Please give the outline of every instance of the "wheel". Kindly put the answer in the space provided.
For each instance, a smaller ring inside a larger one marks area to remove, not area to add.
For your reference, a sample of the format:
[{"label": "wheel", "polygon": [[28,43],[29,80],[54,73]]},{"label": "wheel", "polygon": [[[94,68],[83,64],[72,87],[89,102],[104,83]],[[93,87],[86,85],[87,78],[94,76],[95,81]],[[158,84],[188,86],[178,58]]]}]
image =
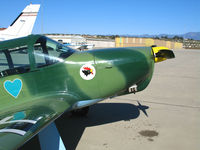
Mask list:
[{"label": "wheel", "polygon": [[72,111],[71,114],[72,112],[72,116],[79,116],[84,117],[82,116],[87,116],[87,115],[89,111],[89,107],[90,106],[86,107]]}]

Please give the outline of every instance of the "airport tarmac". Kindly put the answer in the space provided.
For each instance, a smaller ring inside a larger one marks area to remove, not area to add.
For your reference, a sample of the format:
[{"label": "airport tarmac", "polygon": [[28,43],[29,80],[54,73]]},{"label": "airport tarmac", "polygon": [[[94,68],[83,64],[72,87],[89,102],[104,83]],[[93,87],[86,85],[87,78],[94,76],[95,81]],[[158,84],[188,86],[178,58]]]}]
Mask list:
[{"label": "airport tarmac", "polygon": [[[87,117],[72,117],[68,114],[64,114],[60,118],[56,120],[56,125],[62,137],[67,150],[135,150],[153,150],[157,149],[168,150],[189,150],[187,149],[198,150],[200,147],[200,50],[177,50],[175,51],[176,58],[163,62],[155,64],[155,70],[153,78],[149,86],[144,91],[137,93],[106,100],[90,107],[89,113]],[[39,149],[39,145],[37,135],[36,137],[24,145],[20,150],[31,149]],[[142,105],[138,106],[138,101]],[[146,110],[146,114],[142,112]]]}]

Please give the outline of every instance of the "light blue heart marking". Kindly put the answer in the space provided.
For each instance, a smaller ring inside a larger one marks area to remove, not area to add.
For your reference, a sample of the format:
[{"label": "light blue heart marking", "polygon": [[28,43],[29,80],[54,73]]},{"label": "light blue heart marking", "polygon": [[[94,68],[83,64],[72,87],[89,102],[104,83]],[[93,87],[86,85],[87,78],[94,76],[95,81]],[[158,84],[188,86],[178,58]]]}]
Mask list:
[{"label": "light blue heart marking", "polygon": [[8,80],[4,82],[4,87],[7,92],[15,98],[17,98],[21,91],[22,87],[22,81],[20,79],[16,79],[13,81]]},{"label": "light blue heart marking", "polygon": [[26,117],[26,113],[24,112],[18,112],[13,115],[13,119],[11,120],[22,120]]}]

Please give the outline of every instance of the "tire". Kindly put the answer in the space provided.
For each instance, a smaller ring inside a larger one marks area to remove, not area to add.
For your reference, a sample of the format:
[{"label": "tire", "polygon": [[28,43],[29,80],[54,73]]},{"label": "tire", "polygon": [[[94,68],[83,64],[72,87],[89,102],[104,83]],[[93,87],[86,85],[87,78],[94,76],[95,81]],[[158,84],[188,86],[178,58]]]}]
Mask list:
[{"label": "tire", "polygon": [[90,106],[86,107],[72,111],[72,116],[78,116],[82,117],[87,116],[87,115],[89,111],[89,107]]}]

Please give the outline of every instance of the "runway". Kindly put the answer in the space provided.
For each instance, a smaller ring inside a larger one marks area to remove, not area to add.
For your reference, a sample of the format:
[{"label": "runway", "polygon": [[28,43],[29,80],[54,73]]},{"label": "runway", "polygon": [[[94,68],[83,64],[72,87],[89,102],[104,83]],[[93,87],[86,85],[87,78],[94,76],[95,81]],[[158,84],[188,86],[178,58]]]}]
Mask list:
[{"label": "runway", "polygon": [[[194,150],[198,150],[200,146],[200,82],[200,50],[174,50],[176,58],[163,62],[155,64],[155,69],[152,81],[148,87],[143,91],[139,93],[122,96],[106,100],[98,104],[91,106],[88,116],[82,118],[76,117],[72,117],[68,114],[64,114],[56,121],[56,125],[61,135],[67,150],[131,150],[135,149],[140,150],[153,150],[157,149],[168,150],[186,150],[190,149]],[[34,149],[40,149],[40,148],[37,136],[24,145],[20,150],[31,149],[34,145]]]}]

